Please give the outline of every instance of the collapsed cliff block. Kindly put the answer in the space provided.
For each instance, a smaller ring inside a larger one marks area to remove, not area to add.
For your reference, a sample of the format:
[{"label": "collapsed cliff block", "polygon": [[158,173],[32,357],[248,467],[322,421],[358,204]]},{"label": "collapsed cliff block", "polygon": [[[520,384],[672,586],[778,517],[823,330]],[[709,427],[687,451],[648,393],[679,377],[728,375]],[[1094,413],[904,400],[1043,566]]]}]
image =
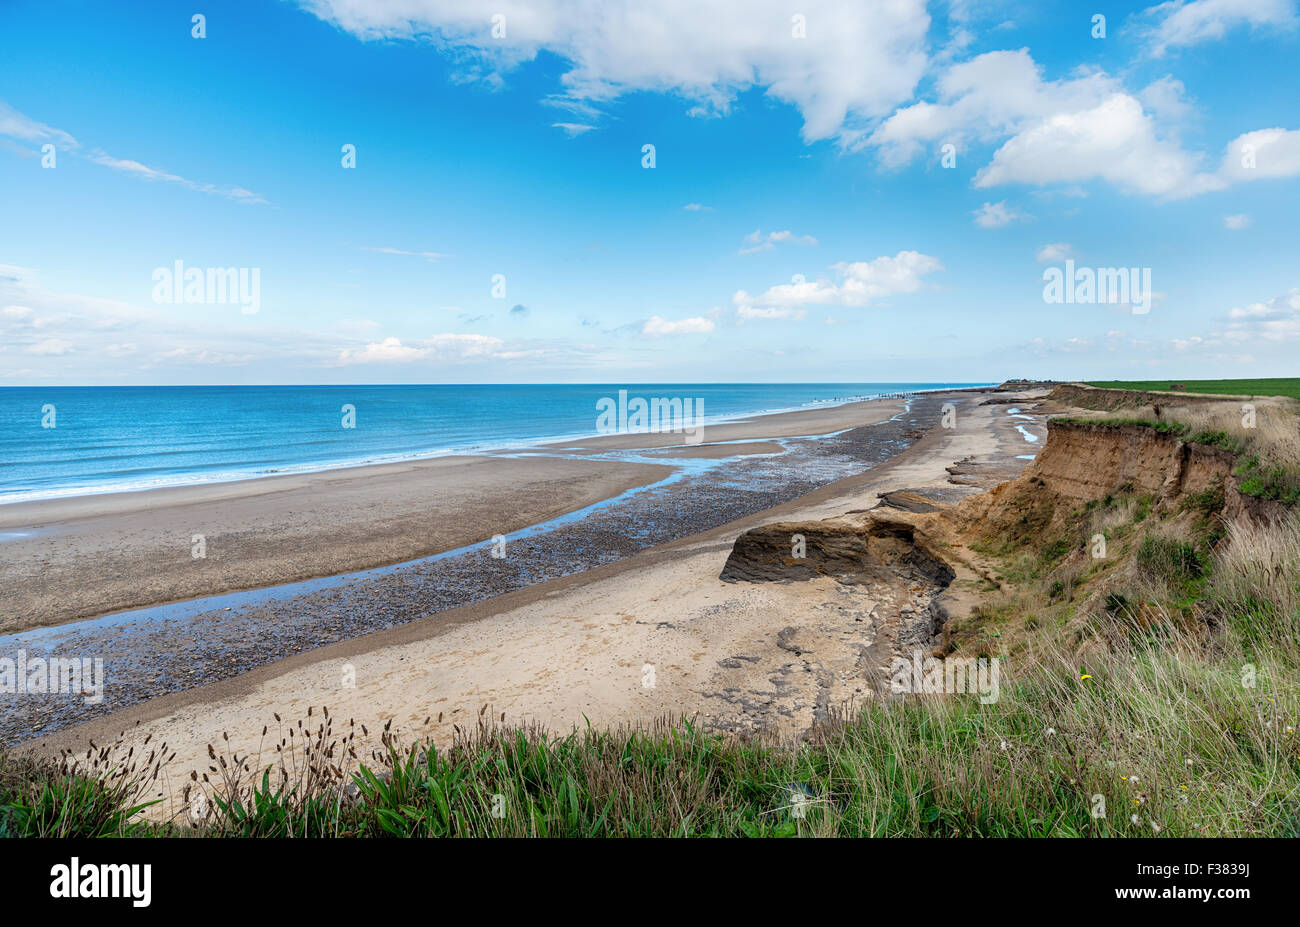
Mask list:
[{"label": "collapsed cliff block", "polygon": [[719,577],[728,582],[794,582],[827,575],[846,583],[897,582],[901,580],[928,585],[947,586],[956,574],[929,542],[906,520],[868,513],[854,518],[770,524],[749,530],[738,538]]},{"label": "collapsed cliff block", "polygon": [[944,503],[917,492],[909,490],[899,490],[881,493],[879,505],[907,512],[919,514],[926,514],[942,511],[945,507]]}]

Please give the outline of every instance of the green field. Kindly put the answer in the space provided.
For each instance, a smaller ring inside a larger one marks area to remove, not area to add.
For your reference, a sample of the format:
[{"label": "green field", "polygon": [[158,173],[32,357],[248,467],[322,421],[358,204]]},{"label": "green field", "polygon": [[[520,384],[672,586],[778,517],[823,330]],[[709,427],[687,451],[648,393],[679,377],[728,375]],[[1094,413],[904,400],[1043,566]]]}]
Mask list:
[{"label": "green field", "polygon": [[1087,385],[1106,388],[1169,392],[1174,384],[1184,385],[1188,393],[1219,394],[1237,396],[1283,396],[1300,399],[1300,378],[1273,378],[1269,379],[1122,381],[1087,381]]}]

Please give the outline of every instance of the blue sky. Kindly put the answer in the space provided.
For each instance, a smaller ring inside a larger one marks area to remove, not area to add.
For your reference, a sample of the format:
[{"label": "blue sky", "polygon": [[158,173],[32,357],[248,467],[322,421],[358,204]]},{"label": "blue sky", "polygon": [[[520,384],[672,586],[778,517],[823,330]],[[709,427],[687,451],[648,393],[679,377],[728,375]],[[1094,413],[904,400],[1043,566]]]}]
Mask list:
[{"label": "blue sky", "polygon": [[[1014,376],[1117,378],[1293,375],[1300,338],[1300,98],[1294,65],[1300,41],[1296,0],[1221,0],[1103,6],[1105,37],[1080,4],[1029,2],[786,3],[769,0],[459,2],[323,0],[118,5],[10,0],[0,11],[0,384],[657,381],[992,381]],[[1044,270],[1069,260],[1082,268],[1149,267],[1154,295],[1147,313],[1124,304],[1044,302]],[[185,267],[257,269],[257,312],[226,302],[156,302],[155,270]],[[342,167],[342,145],[356,145],[356,168]],[[193,37],[192,12],[204,13],[205,38]],[[644,144],[655,145],[655,167],[643,167]],[[503,14],[505,36],[493,36],[493,14]]]}]

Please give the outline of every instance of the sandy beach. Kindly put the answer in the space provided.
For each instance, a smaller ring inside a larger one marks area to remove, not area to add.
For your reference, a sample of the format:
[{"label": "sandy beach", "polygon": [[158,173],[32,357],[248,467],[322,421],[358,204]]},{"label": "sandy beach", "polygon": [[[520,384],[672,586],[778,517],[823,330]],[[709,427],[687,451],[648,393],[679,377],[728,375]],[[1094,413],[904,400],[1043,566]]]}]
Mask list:
[{"label": "sandy beach", "polygon": [[[58,607],[73,601],[85,618],[0,635],[0,650],[42,658],[103,656],[109,665],[104,698],[89,706],[55,695],[20,698],[0,718],[0,741],[35,737],[164,695],[233,677],[276,661],[622,560],[630,555],[763,511],[884,462],[920,437],[922,426],[937,419],[940,397],[923,395],[910,402],[891,399],[797,413],[794,426],[777,416],[726,424],[728,442],[646,448],[602,448],[598,440],[579,453],[533,447],[492,457],[446,459],[15,506],[8,516],[20,537],[3,545],[7,556],[25,555],[27,603],[39,594]],[[760,440],[766,433],[824,429],[830,434]],[[202,527],[205,557],[193,557],[194,523]],[[103,602],[132,602],[135,606],[103,613]],[[666,435],[637,435],[637,439],[661,444]]]},{"label": "sandy beach", "polygon": [[[442,457],[430,460],[231,482],[0,506],[0,531],[25,534],[0,546],[7,594],[0,616],[0,634],[137,607],[283,583],[409,560],[510,533],[665,477],[670,470],[650,464],[547,458]],[[195,534],[203,536],[203,557],[195,557]]]},{"label": "sandy beach", "polygon": [[513,723],[535,721],[560,732],[589,720],[606,725],[672,715],[698,715],[710,729],[743,731],[763,728],[796,737],[833,706],[850,702],[863,693],[852,668],[911,611],[911,590],[843,586],[826,577],[799,583],[728,583],[719,578],[736,537],[749,527],[776,521],[825,518],[876,506],[882,493],[906,489],[953,501],[1017,475],[1041,444],[1042,415],[1009,415],[1006,402],[983,403],[987,393],[941,396],[957,405],[960,428],[934,428],[880,465],[768,509],[570,576],[560,577],[349,640],[294,655],[207,686],[175,692],[28,743],[27,749],[51,751],[129,732],[129,738],[163,738],[176,752],[173,786],[192,768],[202,769],[207,746],[229,735],[231,749],[259,757],[262,727],[327,705],[334,716],[367,724],[373,735],[387,721],[406,736],[449,742],[455,724],[472,723],[484,706]]}]

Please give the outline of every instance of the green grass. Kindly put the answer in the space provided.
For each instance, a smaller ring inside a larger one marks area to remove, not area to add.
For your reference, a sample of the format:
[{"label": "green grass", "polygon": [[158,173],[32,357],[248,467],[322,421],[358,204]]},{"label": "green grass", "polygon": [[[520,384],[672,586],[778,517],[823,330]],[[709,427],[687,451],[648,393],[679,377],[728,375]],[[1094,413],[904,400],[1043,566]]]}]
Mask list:
[{"label": "green grass", "polygon": [[1182,584],[1201,577],[1205,571],[1205,559],[1193,544],[1157,535],[1147,535],[1139,545],[1136,554],[1137,566],[1155,577],[1159,577],[1172,584]]},{"label": "green grass", "polygon": [[300,793],[265,774],[237,799],[220,799],[206,821],[126,825],[127,809],[105,806],[76,777],[51,777],[62,785],[26,788],[9,784],[0,796],[0,826],[11,835],[180,835],[276,837],[639,836],[1007,836],[1290,835],[1300,771],[1294,734],[1295,693],[1262,676],[1258,689],[1242,689],[1238,665],[1217,666],[1151,646],[1120,659],[1080,665],[1059,660],[1004,685],[999,701],[984,706],[973,695],[872,704],[851,719],[827,725],[810,744],[786,747],[703,733],[686,723],[643,731],[584,731],[552,738],[535,731],[484,729],[449,752],[400,750],[349,775],[356,793],[342,798],[337,781]]},{"label": "green grass", "polygon": [[1216,394],[1238,396],[1282,396],[1300,399],[1300,378],[1266,378],[1262,379],[1197,380],[1129,381],[1088,381],[1087,385],[1104,388],[1164,392],[1171,392],[1171,385],[1178,384],[1185,386],[1188,393]]},{"label": "green grass", "polygon": [[1243,441],[1230,435],[1222,430],[1203,430],[1184,435],[1184,440],[1190,443],[1197,443],[1219,448],[1227,451],[1235,455],[1239,455],[1245,452],[1246,447]]},{"label": "green grass", "polygon": [[1245,443],[1221,430],[1194,430],[1187,424],[1171,420],[1159,420],[1135,417],[1109,416],[1103,418],[1057,416],[1049,419],[1049,423],[1057,423],[1116,428],[1121,427],[1139,427],[1152,429],[1158,433],[1178,438],[1189,443],[1205,445],[1225,450],[1235,455],[1243,455],[1247,449]]},{"label": "green grass", "polygon": [[1159,433],[1182,437],[1190,430],[1187,425],[1176,421],[1161,421],[1145,418],[1110,416],[1103,418],[1056,416],[1049,419],[1049,424],[1054,423],[1073,424],[1115,428],[1120,427],[1138,427],[1149,428]]},{"label": "green grass", "polygon": [[1233,471],[1240,481],[1238,487],[1241,493],[1290,505],[1300,504],[1300,469],[1283,465],[1270,465],[1259,460],[1257,456],[1252,455],[1241,461]]},{"label": "green grass", "polygon": [[146,785],[152,781],[153,768],[141,769],[139,765],[115,764],[115,770],[102,763],[92,763],[90,771],[74,768],[64,760],[37,760],[9,755],[0,750],[0,836],[88,837],[148,835],[155,831],[137,814],[151,803],[138,800]]},{"label": "green grass", "polygon": [[[0,820],[10,835],[181,835],[277,837],[636,836],[1002,836],[1287,835],[1299,773],[1294,740],[1279,723],[1294,701],[1272,688],[1244,691],[1232,673],[1216,674],[1151,649],[1121,663],[1087,667],[1088,681],[1076,666],[1060,664],[1005,688],[995,704],[983,705],[973,696],[872,704],[851,720],[828,725],[813,743],[791,748],[704,734],[687,724],[638,732],[584,731],[556,739],[525,731],[486,731],[447,753],[394,750],[389,758],[354,773],[355,797],[344,800],[333,787],[297,794],[265,775],[252,791],[233,801],[222,801],[207,822],[125,826],[123,810],[98,805],[81,784],[55,787],[32,813],[30,797],[0,794]],[[1094,817],[1100,796],[1108,812]]]}]

